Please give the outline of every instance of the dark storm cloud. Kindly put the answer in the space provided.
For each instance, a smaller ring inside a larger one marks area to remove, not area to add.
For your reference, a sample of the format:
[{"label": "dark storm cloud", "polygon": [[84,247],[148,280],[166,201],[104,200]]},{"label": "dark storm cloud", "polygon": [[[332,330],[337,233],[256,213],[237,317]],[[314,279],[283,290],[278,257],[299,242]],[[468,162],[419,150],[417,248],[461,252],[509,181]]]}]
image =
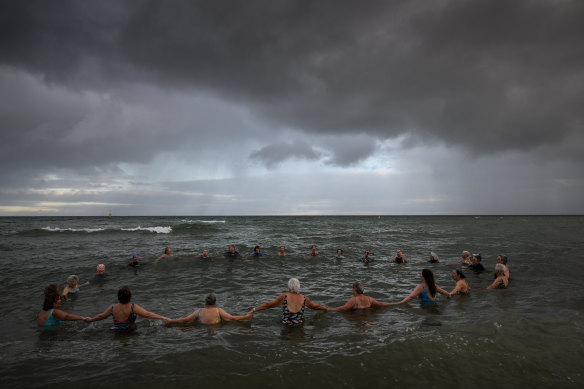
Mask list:
[{"label": "dark storm cloud", "polygon": [[308,160],[318,160],[321,154],[306,142],[297,141],[295,142],[279,142],[267,145],[253,152],[249,156],[250,159],[262,162],[266,167],[271,168],[279,164],[284,161],[293,159]]},{"label": "dark storm cloud", "polygon": [[[482,1],[303,2],[299,1],[208,1],[45,2],[2,2],[0,13],[0,63],[44,76],[45,80],[72,88],[116,89],[119,82],[148,82],[163,88],[205,89],[234,102],[247,104],[267,122],[317,134],[366,133],[382,141],[409,132],[420,138],[432,138],[469,147],[480,145],[487,150],[530,149],[542,144],[559,142],[572,133],[581,131],[584,123],[580,102],[584,100],[584,3],[580,1]],[[13,136],[16,126],[1,129]]]}]

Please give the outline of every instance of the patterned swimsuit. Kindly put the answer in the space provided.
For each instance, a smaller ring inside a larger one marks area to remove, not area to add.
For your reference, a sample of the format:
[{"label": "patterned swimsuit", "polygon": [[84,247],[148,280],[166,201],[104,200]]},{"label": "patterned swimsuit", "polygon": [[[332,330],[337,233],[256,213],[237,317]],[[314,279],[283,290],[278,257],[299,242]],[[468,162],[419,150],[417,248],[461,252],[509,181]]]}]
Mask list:
[{"label": "patterned swimsuit", "polygon": [[304,321],[303,316],[305,308],[305,297],[302,306],[299,312],[290,312],[288,306],[287,299],[287,295],[283,303],[282,324],[289,326],[297,326],[302,325]]}]

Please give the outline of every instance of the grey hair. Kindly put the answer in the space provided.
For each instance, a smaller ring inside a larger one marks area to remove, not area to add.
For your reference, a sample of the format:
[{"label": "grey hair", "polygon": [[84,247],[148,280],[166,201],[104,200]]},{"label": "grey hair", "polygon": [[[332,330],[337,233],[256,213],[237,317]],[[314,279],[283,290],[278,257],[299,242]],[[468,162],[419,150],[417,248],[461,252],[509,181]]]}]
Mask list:
[{"label": "grey hair", "polygon": [[73,282],[74,281],[78,281],[79,279],[77,275],[70,275],[67,279],[67,283],[69,284]]},{"label": "grey hair", "polygon": [[471,256],[471,253],[469,251],[465,250],[461,252],[463,253],[461,254],[465,254],[467,256]]},{"label": "grey hair", "polygon": [[502,264],[496,264],[495,266],[495,270],[496,272],[500,272],[502,274],[506,273],[505,272],[505,266]]},{"label": "grey hair", "polygon": [[433,252],[430,252],[430,255],[433,259],[438,260],[439,258],[437,254]]},{"label": "grey hair", "polygon": [[288,282],[288,287],[289,291],[297,293],[299,293],[300,289],[300,284],[299,280],[295,278],[291,278]]}]

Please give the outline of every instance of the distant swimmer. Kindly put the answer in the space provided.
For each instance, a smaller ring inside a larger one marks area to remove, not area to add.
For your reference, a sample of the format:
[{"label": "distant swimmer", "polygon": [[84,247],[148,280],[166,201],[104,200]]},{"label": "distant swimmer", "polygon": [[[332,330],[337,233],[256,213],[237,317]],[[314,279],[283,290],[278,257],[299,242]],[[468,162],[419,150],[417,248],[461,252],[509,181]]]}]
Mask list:
[{"label": "distant swimmer", "polygon": [[112,315],[114,324],[110,329],[111,332],[118,333],[125,333],[134,331],[136,327],[135,321],[138,315],[146,318],[153,319],[169,320],[169,318],[148,311],[136,304],[130,302],[132,295],[130,288],[127,286],[123,286],[118,291],[118,303],[110,306],[102,313],[91,318],[89,322],[102,320]]},{"label": "distant swimmer", "polygon": [[476,273],[481,273],[485,271],[485,267],[481,264],[482,258],[481,254],[473,254],[471,258],[471,265],[468,266],[468,270],[469,269]]},{"label": "distant swimmer", "polygon": [[166,247],[164,252],[161,256],[156,259],[155,263],[157,263],[162,259],[167,257],[171,257],[172,255],[172,251],[171,247]]},{"label": "distant swimmer", "polygon": [[240,254],[236,251],[235,245],[230,245],[228,250],[229,251],[225,252],[224,257],[234,259],[240,258]]},{"label": "distant swimmer", "polygon": [[91,278],[82,285],[81,286],[89,285],[93,283],[101,283],[105,282],[108,278],[108,274],[105,273],[106,268],[104,264],[100,264],[96,267],[97,273],[92,276],[92,278]]},{"label": "distant swimmer", "polygon": [[279,247],[281,248],[280,249],[277,255],[280,256],[285,256],[289,255],[285,250],[285,246],[283,245]]},{"label": "distant swimmer", "polygon": [[370,254],[370,251],[366,250],[361,258],[361,261],[365,263],[369,263],[375,260],[374,259]]},{"label": "distant swimmer", "polygon": [[428,269],[423,269],[420,274],[420,278],[422,283],[416,286],[412,292],[405,298],[399,302],[395,303],[392,303],[392,305],[401,304],[409,301],[419,296],[421,303],[434,303],[436,300],[436,294],[440,293],[449,297],[449,293],[442,289],[436,284],[434,280],[434,276],[432,271]]},{"label": "distant swimmer", "polygon": [[214,294],[208,294],[205,299],[205,308],[196,309],[193,313],[188,316],[176,319],[168,319],[164,320],[165,324],[186,323],[192,323],[196,322],[199,324],[218,324],[222,322],[247,320],[251,320],[254,314],[255,310],[250,310],[247,314],[239,316],[230,314],[221,308],[216,308],[216,298]]},{"label": "distant swimmer", "polygon": [[486,288],[488,289],[504,289],[508,287],[508,279],[505,275],[505,268],[503,264],[496,264],[495,269],[495,273],[497,277],[493,283]]},{"label": "distant swimmer", "polygon": [[436,253],[432,252],[430,252],[429,258],[428,262],[431,263],[438,263],[439,261],[438,255]]},{"label": "distant swimmer", "polygon": [[79,279],[77,275],[70,275],[67,279],[67,287],[65,287],[62,293],[62,298],[67,299],[69,294],[76,294],[78,293],[80,289],[80,284],[79,286],[78,281]]},{"label": "distant swimmer", "polygon": [[256,313],[258,311],[275,307],[281,304],[283,308],[281,321],[283,325],[291,327],[302,325],[304,322],[304,315],[305,307],[315,310],[329,310],[325,306],[314,303],[306,296],[299,293],[300,288],[300,284],[299,280],[295,278],[291,278],[288,282],[288,293],[283,293],[273,300],[262,304],[255,308]]},{"label": "distant swimmer", "polygon": [[363,284],[359,282],[355,282],[352,287],[353,297],[348,300],[344,305],[332,309],[330,310],[337,311],[355,310],[362,309],[367,309],[373,306],[386,306],[391,305],[391,303],[383,302],[378,301],[371,297],[364,295],[364,288]]},{"label": "distant swimmer", "polygon": [[260,246],[256,245],[254,248],[254,251],[249,254],[251,256],[263,256],[263,254],[260,250]]},{"label": "distant swimmer", "polygon": [[396,255],[392,261],[393,262],[400,264],[404,263],[408,263],[408,260],[404,257],[402,256],[402,252],[401,250],[397,250]]},{"label": "distant swimmer", "polygon": [[202,259],[210,259],[211,257],[209,255],[209,251],[208,249],[204,249],[202,255],[199,257]]},{"label": "distant swimmer", "polygon": [[461,259],[459,262],[467,265],[471,265],[472,263],[471,255],[469,251],[464,250],[461,254]]},{"label": "distant swimmer", "polygon": [[469,294],[470,288],[468,284],[464,278],[466,278],[466,277],[463,273],[463,272],[458,269],[456,269],[452,271],[452,278],[456,281],[456,285],[455,288],[448,294],[451,296],[459,294]]},{"label": "distant swimmer", "polygon": [[343,250],[339,248],[338,248],[336,252],[336,254],[335,258],[338,259],[343,259],[346,257],[343,254]]},{"label": "distant swimmer", "polygon": [[138,254],[134,253],[132,257],[132,262],[128,263],[127,267],[136,267],[140,266],[139,258]]},{"label": "distant swimmer", "polygon": [[39,326],[48,327],[59,325],[63,321],[71,321],[84,320],[89,323],[89,318],[65,312],[59,309],[62,301],[62,298],[57,284],[49,284],[45,289],[43,307],[37,318],[37,323]]},{"label": "distant swimmer", "polygon": [[317,252],[317,247],[316,245],[312,245],[311,247],[311,251],[307,252],[306,255],[313,256],[318,256],[319,254],[318,250]]},{"label": "distant swimmer", "polygon": [[[507,265],[508,260],[507,256],[503,255],[498,255],[497,258],[497,264],[503,264],[505,267],[505,275],[509,281],[510,278],[510,271],[508,266]],[[495,277],[496,279],[496,275],[495,273]]]}]

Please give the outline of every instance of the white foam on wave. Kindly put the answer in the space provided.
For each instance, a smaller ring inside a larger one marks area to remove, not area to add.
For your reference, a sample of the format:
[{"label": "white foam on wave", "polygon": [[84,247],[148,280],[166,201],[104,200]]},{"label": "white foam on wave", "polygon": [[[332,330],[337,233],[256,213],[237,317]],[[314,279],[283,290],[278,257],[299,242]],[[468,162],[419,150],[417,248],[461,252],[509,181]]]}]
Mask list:
[{"label": "white foam on wave", "polygon": [[89,233],[96,232],[105,231],[105,229],[101,228],[83,228],[79,229],[69,228],[65,228],[51,227],[50,226],[42,228],[42,230],[50,232],[85,232]]},{"label": "white foam on wave", "polygon": [[172,232],[172,228],[170,226],[162,227],[164,226],[147,227],[143,227],[139,226],[135,228],[123,228],[120,230],[125,231],[146,231],[164,234],[168,234]]},{"label": "white foam on wave", "polygon": [[183,223],[225,223],[225,220],[192,220],[184,219],[180,221]]}]

